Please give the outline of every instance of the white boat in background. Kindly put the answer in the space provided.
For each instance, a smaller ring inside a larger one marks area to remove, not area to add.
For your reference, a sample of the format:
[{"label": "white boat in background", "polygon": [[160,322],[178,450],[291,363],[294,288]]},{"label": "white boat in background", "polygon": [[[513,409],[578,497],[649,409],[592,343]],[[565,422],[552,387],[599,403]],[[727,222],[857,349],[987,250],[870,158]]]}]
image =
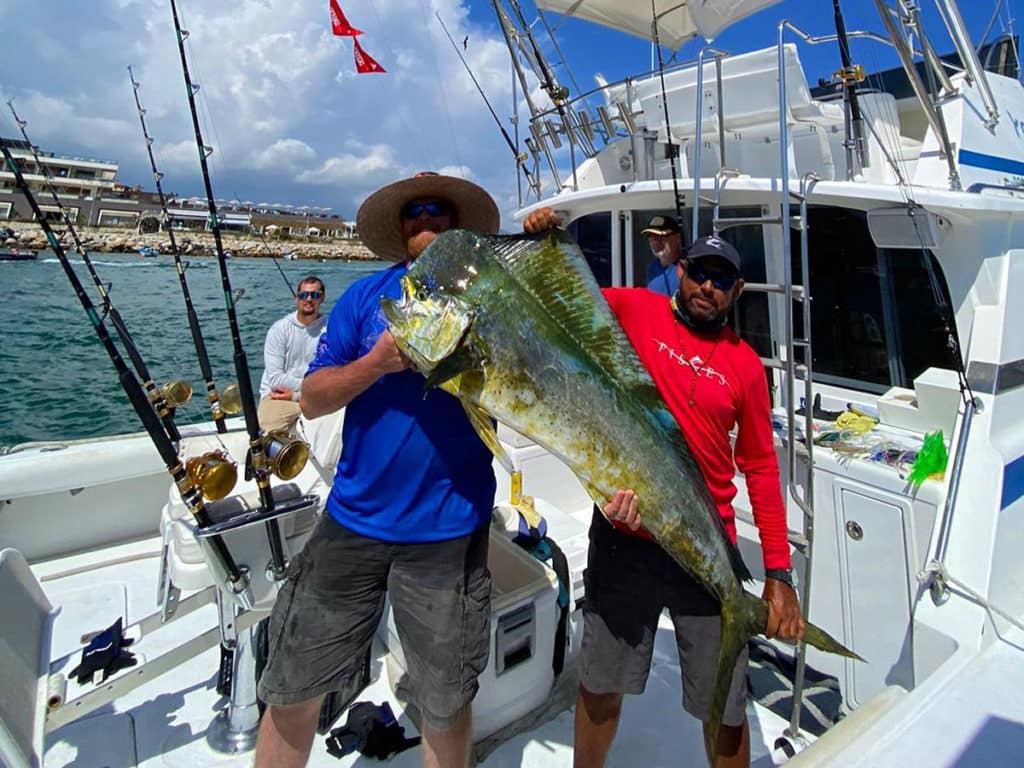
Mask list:
[{"label": "white boat in background", "polygon": [[[799,57],[803,47],[829,41],[783,23],[769,48],[731,56],[704,47],[697,59],[572,96],[534,59],[554,104],[533,109],[527,146],[534,197],[521,212],[548,204],[562,213],[603,285],[636,285],[649,257],[641,231],[653,214],[683,212],[691,233],[720,232],[740,246],[749,287],[736,312],[737,329],[762,354],[774,401],[778,456],[786,489],[798,586],[808,617],[867,659],[864,664],[808,652],[806,664],[838,679],[844,717],[817,738],[755,701],[749,707],[754,764],[870,766],[1024,765],[1024,560],[1023,307],[1015,298],[1024,284],[1024,90],[1016,78],[1015,41],[1002,41],[979,57],[963,31],[954,0],[940,0],[957,60],[941,62],[911,2],[894,9],[876,0],[883,23],[869,39],[895,48],[903,66],[857,83],[859,72],[846,71],[862,116],[859,133],[848,98],[810,88]],[[254,692],[259,642],[250,628],[268,612],[277,590],[253,484],[214,504],[213,531],[193,525],[147,436],[20,446],[0,458],[0,639],[0,761],[13,765],[247,765],[259,711]],[[516,522],[501,505],[491,538],[495,585],[491,659],[474,709],[479,765],[568,766],[572,761],[573,676],[591,500],[564,466],[531,442],[502,429],[500,437],[570,564],[568,632],[558,635],[558,584],[551,569],[507,544],[506,529]],[[683,717],[671,624],[658,632],[652,678],[644,697],[629,697],[610,762],[619,765],[667,765],[704,752],[698,725]],[[301,425],[315,458],[291,483],[276,483],[277,510],[290,555],[300,547],[323,504],[338,451],[341,413]],[[665,0],[658,38],[676,47],[693,34],[710,35],[771,3],[767,0],[679,5]],[[95,684],[72,677],[83,643],[122,616],[139,663]],[[402,671],[401,650],[385,622],[379,630],[363,699],[389,702],[408,731],[415,725],[392,689]],[[635,35],[651,30],[650,11],[626,0],[540,0],[537,6],[576,14]],[[243,464],[248,437],[237,422],[225,436],[208,427],[183,428],[182,459],[220,448]],[[950,455],[945,473],[914,488],[905,475],[926,434],[941,429]],[[244,594],[230,592],[207,542],[219,532],[251,580]],[[736,507],[741,548],[756,577],[761,559],[741,477]],[[833,423],[850,405],[880,422],[864,435]],[[499,11],[511,51],[527,50],[531,29]],[[230,697],[215,691],[221,644],[234,648]],[[540,200],[540,165],[546,164],[557,194]],[[511,498],[514,481],[498,467],[498,502]],[[310,765],[338,765],[318,738]],[[559,643],[568,651],[565,669],[556,676],[552,660]],[[419,765],[418,748],[392,758],[395,765]],[[797,654],[796,704],[801,698],[804,656]],[[907,43],[910,27],[922,57]]]}]

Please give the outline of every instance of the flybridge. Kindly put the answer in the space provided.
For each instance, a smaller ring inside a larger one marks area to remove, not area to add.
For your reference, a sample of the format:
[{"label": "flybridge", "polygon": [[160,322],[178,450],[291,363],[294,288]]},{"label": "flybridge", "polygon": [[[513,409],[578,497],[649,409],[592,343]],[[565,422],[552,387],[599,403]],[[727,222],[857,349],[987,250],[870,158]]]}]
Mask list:
[{"label": "flybridge", "polygon": [[[941,0],[938,9],[955,54],[940,59],[916,9],[875,0],[885,33],[851,32],[843,37],[872,40],[894,50],[902,66],[893,72],[867,76],[859,66],[843,67],[841,83],[809,88],[797,46],[835,45],[839,35],[814,36],[785,21],[779,25],[776,46],[736,56],[706,46],[697,58],[582,92],[562,58],[561,67],[577,95],[555,77],[516,2],[511,2],[512,14],[494,3],[531,114],[526,149],[517,162],[536,169],[545,164],[557,189],[578,190],[672,177],[711,176],[725,169],[742,175],[773,178],[778,172],[776,145],[784,139],[790,151],[789,172],[793,179],[812,172],[820,180],[853,180],[886,184],[914,184],[943,189],[966,189],[978,185],[1015,186],[1024,162],[1011,121],[1001,118],[995,103],[1011,103],[1016,80],[987,72],[967,35],[955,0]],[[736,21],[775,3],[763,0],[715,4],[655,3],[656,19],[647,5],[610,0],[540,0],[536,6],[650,39],[672,48],[697,35],[710,39]],[[532,70],[551,102],[546,107],[527,95],[524,69]],[[982,56],[997,72],[1009,74],[1009,59],[1001,53],[992,61],[983,48]],[[902,75],[899,93],[889,91],[895,71]],[[539,201],[538,184],[530,190]]]}]

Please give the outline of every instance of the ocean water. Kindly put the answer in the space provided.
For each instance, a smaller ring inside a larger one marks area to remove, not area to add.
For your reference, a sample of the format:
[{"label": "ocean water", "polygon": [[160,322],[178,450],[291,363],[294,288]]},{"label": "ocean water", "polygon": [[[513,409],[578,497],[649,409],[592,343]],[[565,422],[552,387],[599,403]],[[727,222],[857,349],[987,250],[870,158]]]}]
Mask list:
[{"label": "ocean water", "polygon": [[[114,368],[80,304],[57,258],[42,252],[35,262],[0,262],[0,377],[5,394],[0,412],[0,447],[36,440],[62,440],[136,432],[143,429],[119,383]],[[157,384],[179,376],[190,380],[197,394],[176,413],[177,424],[210,420],[204,385],[191,337],[176,269],[172,257],[143,258],[135,254],[95,254],[89,256],[102,281],[110,285],[110,295]],[[296,307],[291,293],[271,258],[235,258],[228,262],[232,288],[245,290],[235,307],[255,393],[263,370],[263,342],[268,325]],[[186,276],[219,389],[236,378],[229,323],[223,301],[219,268],[214,258],[190,258]],[[327,314],[341,293],[356,279],[389,266],[381,262],[346,261],[277,261],[292,285],[310,273],[325,281],[327,295],[322,309]],[[92,302],[100,307],[98,292],[80,256],[74,255],[70,259]],[[117,340],[112,325],[106,323],[110,335]]]}]

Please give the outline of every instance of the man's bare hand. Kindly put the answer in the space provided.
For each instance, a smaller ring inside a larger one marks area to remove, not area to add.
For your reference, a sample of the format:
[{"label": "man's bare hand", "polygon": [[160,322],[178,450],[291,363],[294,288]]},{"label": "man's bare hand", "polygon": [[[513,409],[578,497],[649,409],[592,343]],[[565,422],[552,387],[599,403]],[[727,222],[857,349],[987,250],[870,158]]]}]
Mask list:
[{"label": "man's bare hand", "polygon": [[769,639],[777,637],[783,640],[795,642],[803,638],[805,627],[795,590],[785,582],[769,578],[765,582],[762,598],[768,603],[769,608],[767,624],[764,633]]},{"label": "man's bare hand", "polygon": [[367,355],[374,366],[382,374],[397,372],[411,367],[410,361],[399,349],[392,335],[389,330],[385,330],[380,336],[374,346]]},{"label": "man's bare hand", "polygon": [[294,400],[294,391],[291,387],[277,386],[273,386],[269,395],[269,397],[274,400],[287,400],[289,401]]},{"label": "man's bare hand", "polygon": [[562,222],[560,217],[554,210],[549,207],[544,207],[534,211],[527,215],[523,222],[524,231],[528,234],[538,234],[544,232],[553,228],[561,226]]},{"label": "man's bare hand", "polygon": [[634,491],[627,489],[619,489],[613,499],[603,506],[604,513],[609,520],[623,522],[632,530],[638,529],[641,524],[641,520],[638,509],[638,499]]}]

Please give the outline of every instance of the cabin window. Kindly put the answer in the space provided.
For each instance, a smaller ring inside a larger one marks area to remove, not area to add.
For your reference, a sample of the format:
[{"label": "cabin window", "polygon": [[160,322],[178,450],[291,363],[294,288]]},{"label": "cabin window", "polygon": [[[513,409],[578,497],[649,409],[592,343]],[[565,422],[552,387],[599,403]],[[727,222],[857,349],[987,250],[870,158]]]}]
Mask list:
[{"label": "cabin window", "polygon": [[[771,357],[773,353],[767,296],[762,293],[750,293],[741,296],[734,309],[732,323],[738,334],[763,357]],[[762,283],[766,281],[766,273],[763,228],[759,225],[744,225],[735,227],[725,227],[720,234],[735,246],[741,255],[743,277],[746,282]],[[655,215],[678,216],[673,209],[633,211],[633,286],[646,286],[646,270],[654,258],[645,235],[641,234]],[[755,218],[764,214],[760,207],[733,207],[720,209],[721,218]],[[683,209],[680,220],[684,255],[686,247],[692,240],[689,235],[692,225],[692,209]],[[701,208],[698,229],[706,235],[712,231],[712,208]]]},{"label": "cabin window", "polygon": [[[863,212],[814,206],[808,210],[813,373],[814,380],[880,393],[894,386],[913,387],[913,379],[929,367],[955,368],[939,301],[950,304],[948,291],[935,257],[928,251],[906,249],[890,250],[877,248],[871,239]],[[795,231],[792,243],[792,269],[794,284],[802,280],[799,237]],[[794,333],[803,336],[801,306],[794,302]],[[929,263],[938,283],[934,290],[928,272]]]},{"label": "cabin window", "polygon": [[566,228],[579,245],[600,287],[612,287],[611,250],[611,215],[608,211],[583,216],[571,222]]}]

